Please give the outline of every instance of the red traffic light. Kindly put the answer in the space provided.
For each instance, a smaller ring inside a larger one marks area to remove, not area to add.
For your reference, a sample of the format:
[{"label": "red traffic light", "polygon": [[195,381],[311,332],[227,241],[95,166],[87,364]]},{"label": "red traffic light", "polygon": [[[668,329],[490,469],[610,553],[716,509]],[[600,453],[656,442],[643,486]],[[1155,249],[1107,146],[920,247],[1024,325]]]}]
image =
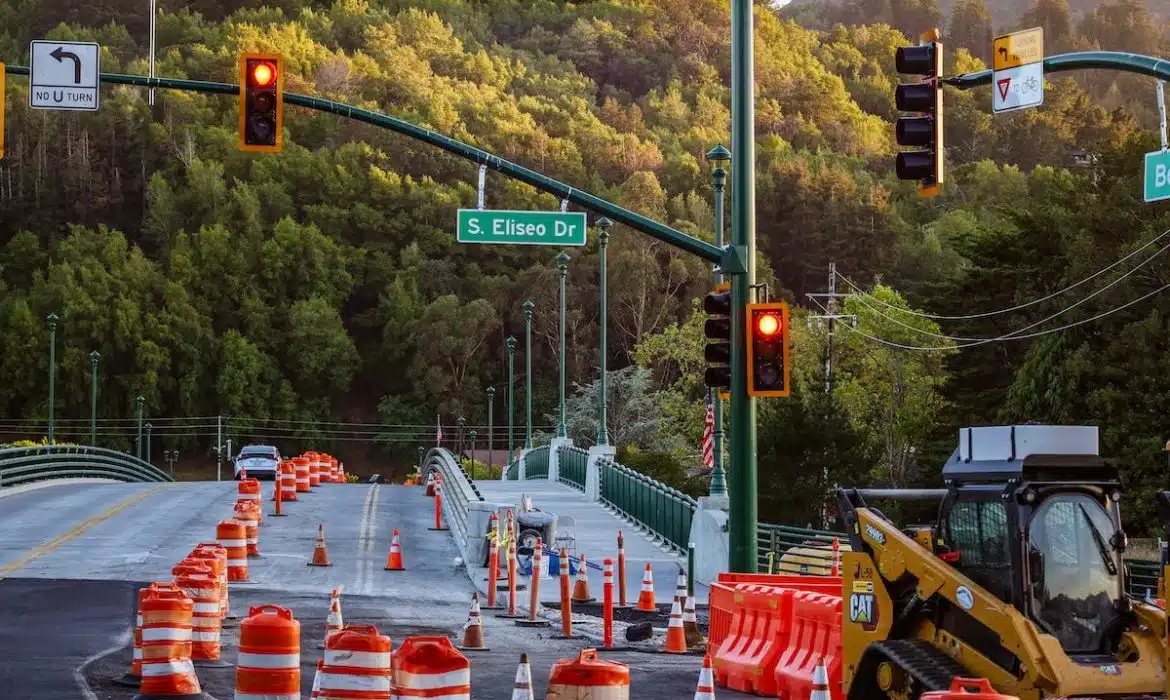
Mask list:
[{"label": "red traffic light", "polygon": [[756,325],[759,333],[765,337],[771,337],[779,333],[782,329],[782,323],[778,314],[769,313],[765,313],[758,316]]},{"label": "red traffic light", "polygon": [[253,84],[259,87],[267,87],[273,84],[276,79],[276,73],[275,68],[272,64],[265,62],[258,62],[252,66],[251,76]]}]

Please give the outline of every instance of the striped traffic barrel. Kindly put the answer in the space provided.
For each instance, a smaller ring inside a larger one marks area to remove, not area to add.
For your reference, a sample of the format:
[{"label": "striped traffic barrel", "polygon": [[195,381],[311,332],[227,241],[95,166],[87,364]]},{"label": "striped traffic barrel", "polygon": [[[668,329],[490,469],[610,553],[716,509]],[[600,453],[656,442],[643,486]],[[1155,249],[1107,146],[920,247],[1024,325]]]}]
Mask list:
[{"label": "striped traffic barrel", "polygon": [[289,609],[274,605],[262,605],[249,608],[249,616],[241,622],[240,629],[235,692],[235,700],[300,700],[300,623],[294,619]]},{"label": "striped traffic barrel", "polygon": [[581,651],[576,659],[560,659],[553,666],[550,672],[547,694],[547,698],[574,698],[594,700],[629,700],[630,678],[629,667],[624,663],[600,659],[595,649],[586,649]]},{"label": "striped traffic barrel", "polygon": [[221,630],[219,582],[213,570],[201,559],[187,559],[172,568],[176,586],[183,590],[193,601],[192,636],[191,660],[196,661],[212,661],[219,660],[221,656],[220,634]]},{"label": "striped traffic barrel", "polygon": [[279,483],[282,501],[297,501],[297,484],[295,463],[291,460],[286,460],[280,464],[280,470]]},{"label": "striped traffic barrel", "polygon": [[191,646],[193,603],[190,597],[179,588],[151,587],[142,602],[142,679],[139,697],[166,697],[199,695],[202,691],[191,660]]},{"label": "striped traffic barrel", "polygon": [[239,582],[248,581],[247,541],[247,533],[245,524],[236,519],[219,521],[216,531],[218,540],[226,550],[227,556],[227,577],[229,582]]},{"label": "striped traffic barrel", "polygon": [[260,555],[258,547],[259,543],[260,507],[258,502],[248,501],[240,501],[235,504],[233,518],[245,525],[245,530],[248,556],[258,557]]},{"label": "striped traffic barrel", "polygon": [[470,700],[470,664],[467,658],[457,650],[447,636],[415,636],[406,638],[401,647],[392,653],[391,662],[394,696],[398,700],[406,700],[410,698],[433,698],[440,697],[444,700]]},{"label": "striped traffic barrel", "polygon": [[258,479],[254,478],[246,478],[239,481],[237,487],[237,502],[242,501],[255,501],[259,503],[261,499],[261,487]]},{"label": "striped traffic barrel", "polygon": [[318,697],[322,700],[389,700],[391,692],[391,638],[380,634],[374,625],[347,625],[339,632],[329,637],[324,654],[324,663],[319,672]]},{"label": "striped traffic barrel", "polygon": [[303,455],[308,461],[308,465],[309,469],[308,474],[310,487],[313,488],[320,486],[320,462],[319,455],[315,452],[307,452]]},{"label": "striped traffic barrel", "polygon": [[310,489],[310,465],[309,460],[302,456],[293,458],[296,477],[296,488],[297,492],[308,492]]},{"label": "striped traffic barrel", "polygon": [[227,567],[227,550],[223,545],[217,542],[205,542],[197,545],[187,557],[206,561],[212,568],[217,578],[219,586],[220,608],[219,612],[221,620],[225,618],[229,610]]}]

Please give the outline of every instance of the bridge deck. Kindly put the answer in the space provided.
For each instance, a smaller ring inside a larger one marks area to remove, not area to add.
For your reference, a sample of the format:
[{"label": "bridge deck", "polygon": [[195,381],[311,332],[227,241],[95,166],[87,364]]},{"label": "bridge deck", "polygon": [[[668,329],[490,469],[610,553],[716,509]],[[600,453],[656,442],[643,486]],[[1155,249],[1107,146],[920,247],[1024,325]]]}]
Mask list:
[{"label": "bridge deck", "polygon": [[[616,558],[617,532],[622,529],[625,537],[627,600],[633,604],[637,599],[645,564],[649,562],[652,567],[657,603],[667,603],[673,596],[680,564],[685,567],[685,559],[655,544],[630,523],[619,518],[598,503],[588,500],[582,492],[561,483],[537,479],[521,481],[477,481],[476,485],[486,502],[515,505],[523,492],[529,494],[535,508],[559,515],[571,516],[575,521],[577,554],[585,554],[589,562],[590,593],[600,600],[602,592],[602,560],[607,557]],[[541,599],[545,602],[559,601],[559,589],[547,580],[541,585]],[[706,605],[708,593],[706,585],[695,585],[696,603]],[[475,576],[481,591],[486,591],[486,568],[481,568]],[[521,602],[526,604],[526,594],[521,594]]]}]

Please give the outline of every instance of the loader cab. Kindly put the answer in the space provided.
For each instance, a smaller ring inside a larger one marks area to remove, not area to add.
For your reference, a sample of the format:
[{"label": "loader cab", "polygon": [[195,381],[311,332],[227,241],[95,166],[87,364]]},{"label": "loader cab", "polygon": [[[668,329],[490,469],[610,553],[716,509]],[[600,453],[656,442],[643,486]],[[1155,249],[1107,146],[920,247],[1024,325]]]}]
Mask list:
[{"label": "loader cab", "polygon": [[[942,468],[947,494],[940,506],[939,537],[950,550],[949,559],[963,574],[1034,621],[1044,631],[1056,638],[1071,657],[1111,653],[1130,613],[1123,586],[1125,537],[1120,525],[1120,481],[1117,468],[1096,454],[1096,429],[1068,426],[1000,426],[963,429],[977,434],[963,436],[965,440]],[[1000,440],[992,442],[977,431],[1001,431]]]}]

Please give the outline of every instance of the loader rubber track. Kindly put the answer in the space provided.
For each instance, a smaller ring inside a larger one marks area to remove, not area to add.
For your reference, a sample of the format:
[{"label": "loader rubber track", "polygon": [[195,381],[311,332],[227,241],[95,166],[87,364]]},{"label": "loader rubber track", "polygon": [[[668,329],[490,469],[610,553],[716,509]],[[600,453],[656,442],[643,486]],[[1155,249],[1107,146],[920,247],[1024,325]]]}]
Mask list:
[{"label": "loader rubber track", "polygon": [[[924,692],[949,689],[953,678],[970,676],[969,671],[951,657],[940,651],[924,640],[914,639],[900,639],[873,643],[867,647],[862,657],[850,695],[850,700],[885,698],[885,694],[877,688],[876,677],[877,667],[883,661],[888,661],[900,668],[914,681],[912,697],[917,698]],[[862,691],[855,693],[854,689]]]}]

